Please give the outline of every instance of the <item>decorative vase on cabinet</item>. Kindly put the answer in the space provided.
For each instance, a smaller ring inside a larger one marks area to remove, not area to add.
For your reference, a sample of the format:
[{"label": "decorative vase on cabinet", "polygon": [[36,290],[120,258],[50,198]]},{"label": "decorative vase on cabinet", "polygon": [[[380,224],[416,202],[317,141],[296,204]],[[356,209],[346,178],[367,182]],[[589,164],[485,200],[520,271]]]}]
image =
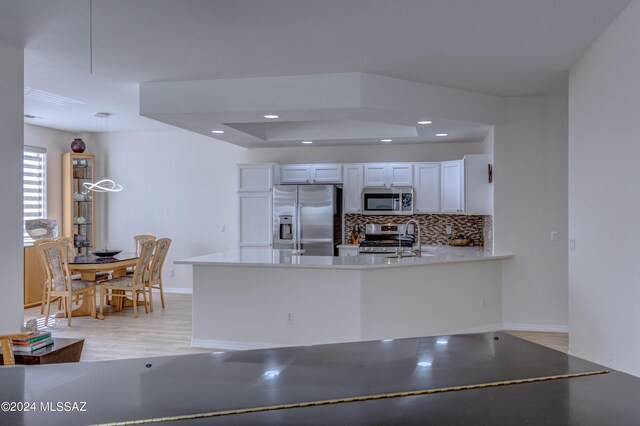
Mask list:
[{"label": "decorative vase on cabinet", "polygon": [[88,254],[95,248],[95,209],[93,193],[84,187],[83,183],[88,182],[93,183],[95,171],[95,156],[91,154],[80,154],[69,152],[64,154],[62,159],[63,209],[62,232],[63,236],[72,238],[78,255]]}]

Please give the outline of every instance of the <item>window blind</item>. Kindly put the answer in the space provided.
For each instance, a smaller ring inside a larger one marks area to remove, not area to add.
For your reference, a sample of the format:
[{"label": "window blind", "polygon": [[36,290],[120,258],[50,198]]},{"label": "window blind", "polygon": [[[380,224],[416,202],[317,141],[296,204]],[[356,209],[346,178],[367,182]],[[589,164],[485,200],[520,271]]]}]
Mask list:
[{"label": "window blind", "polygon": [[46,213],[46,149],[38,147],[24,146],[23,165],[23,233],[24,243],[34,242],[25,231],[25,220],[44,218]]}]

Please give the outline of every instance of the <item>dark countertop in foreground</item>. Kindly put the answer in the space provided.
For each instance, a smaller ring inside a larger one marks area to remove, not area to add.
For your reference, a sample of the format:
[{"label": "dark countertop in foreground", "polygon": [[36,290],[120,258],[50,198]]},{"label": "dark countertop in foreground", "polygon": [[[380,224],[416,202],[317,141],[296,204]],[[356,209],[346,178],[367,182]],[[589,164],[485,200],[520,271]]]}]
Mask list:
[{"label": "dark countertop in foreground", "polygon": [[[561,424],[565,425],[636,424],[640,423],[640,405],[636,403],[640,390],[640,379],[524,340],[497,332],[489,333],[416,338],[243,351],[38,366],[0,367],[0,400],[11,403],[36,403],[37,409],[0,413],[0,424],[22,425],[55,424],[69,425],[144,420],[181,422],[185,424],[284,424],[288,425],[361,424]],[[58,402],[69,402],[68,409],[56,410]],[[390,395],[395,397],[379,399],[376,395]],[[397,395],[409,391],[415,396]]]}]

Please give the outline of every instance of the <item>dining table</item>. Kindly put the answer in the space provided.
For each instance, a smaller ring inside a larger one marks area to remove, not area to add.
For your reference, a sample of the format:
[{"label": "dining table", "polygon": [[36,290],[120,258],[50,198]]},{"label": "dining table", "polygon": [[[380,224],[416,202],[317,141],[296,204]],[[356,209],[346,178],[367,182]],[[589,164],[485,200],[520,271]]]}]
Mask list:
[{"label": "dining table", "polygon": [[[123,252],[111,257],[100,257],[93,254],[75,256],[74,259],[69,261],[69,269],[72,274],[80,274],[82,280],[87,281],[96,281],[96,275],[101,272],[110,272],[113,278],[122,277],[126,275],[127,268],[135,266],[138,261],[138,254],[131,252]],[[92,316],[92,307],[89,299],[83,297],[80,306],[72,311],[72,316]],[[98,319],[103,319],[98,313],[97,315]],[[56,314],[63,317],[65,313]]]}]

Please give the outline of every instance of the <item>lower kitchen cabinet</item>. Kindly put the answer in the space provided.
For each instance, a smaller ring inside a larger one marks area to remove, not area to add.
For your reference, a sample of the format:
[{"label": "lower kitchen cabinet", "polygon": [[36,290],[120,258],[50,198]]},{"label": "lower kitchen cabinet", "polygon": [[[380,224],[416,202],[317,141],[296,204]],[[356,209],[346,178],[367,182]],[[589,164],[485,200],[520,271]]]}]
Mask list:
[{"label": "lower kitchen cabinet", "polygon": [[238,194],[239,206],[238,204],[239,218],[239,246],[270,246],[272,243],[272,192],[246,192]]}]

